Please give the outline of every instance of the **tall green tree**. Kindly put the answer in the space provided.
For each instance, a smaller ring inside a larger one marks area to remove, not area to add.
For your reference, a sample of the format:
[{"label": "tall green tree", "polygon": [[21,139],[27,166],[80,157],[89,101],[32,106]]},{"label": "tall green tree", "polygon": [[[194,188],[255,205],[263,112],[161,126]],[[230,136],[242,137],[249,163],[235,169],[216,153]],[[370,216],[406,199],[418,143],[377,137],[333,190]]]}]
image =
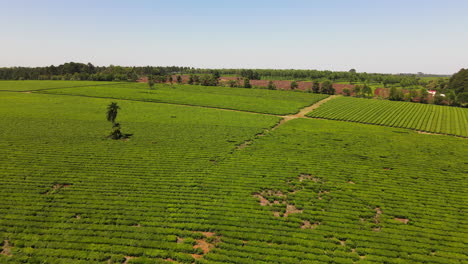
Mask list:
[{"label": "tall green tree", "polygon": [[428,103],[429,98],[429,94],[427,90],[428,89],[422,88],[421,87],[419,96],[420,98],[420,103]]},{"label": "tall green tree", "polygon": [[112,130],[109,136],[111,138],[116,140],[124,137],[123,133],[121,132],[121,128],[120,124],[116,122],[117,114],[118,116],[118,110],[121,108],[114,102],[110,102],[112,103],[108,105],[107,110],[107,114],[106,116],[108,121],[113,123],[112,124]]},{"label": "tall green tree", "polygon": [[250,79],[246,77],[245,79],[244,77],[244,85],[243,83],[244,88],[251,88]]},{"label": "tall green tree", "polygon": [[372,97],[372,89],[369,85],[365,84],[364,83],[362,90],[363,95],[367,96],[368,97]]},{"label": "tall green tree", "polygon": [[313,93],[320,93],[320,84],[318,80],[314,80],[313,82],[312,89]]},{"label": "tall green tree", "polygon": [[324,94],[333,94],[335,93],[335,89],[333,87],[333,83],[329,80],[325,80],[321,85],[321,93]]},{"label": "tall green tree", "polygon": [[296,81],[292,81],[290,85],[291,90],[294,90],[298,88],[298,85]]},{"label": "tall green tree", "polygon": [[107,110],[107,120],[113,123],[115,123],[116,117],[117,119],[118,111],[120,108],[116,102],[112,102],[108,105]]}]

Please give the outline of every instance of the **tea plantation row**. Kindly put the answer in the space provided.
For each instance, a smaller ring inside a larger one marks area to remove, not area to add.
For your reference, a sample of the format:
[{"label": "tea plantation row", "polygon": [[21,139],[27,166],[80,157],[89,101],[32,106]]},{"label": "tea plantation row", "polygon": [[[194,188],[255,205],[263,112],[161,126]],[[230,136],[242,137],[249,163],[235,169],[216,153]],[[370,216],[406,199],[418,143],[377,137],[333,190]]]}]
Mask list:
[{"label": "tea plantation row", "polygon": [[418,104],[406,102],[401,102],[345,97],[339,97],[328,102],[309,114],[310,117],[315,117],[336,120],[341,120],[372,124],[414,129],[421,131],[438,133],[468,137],[468,108],[451,107],[428,104]]},{"label": "tea plantation row", "polygon": [[[104,118],[105,108],[111,99],[1,92],[0,100],[0,157],[1,176],[0,209],[0,263],[159,263],[166,261],[190,263],[463,263],[468,261],[467,251],[468,223],[466,219],[468,155],[466,139],[446,136],[421,135],[404,129],[322,120],[296,119],[262,136],[254,136],[279,122],[279,117],[202,108],[116,100],[122,108],[117,119],[125,133],[135,134],[127,142],[104,139],[111,126]],[[244,141],[254,139],[253,144],[243,149],[236,148]],[[126,88],[116,87],[113,91]]]}]

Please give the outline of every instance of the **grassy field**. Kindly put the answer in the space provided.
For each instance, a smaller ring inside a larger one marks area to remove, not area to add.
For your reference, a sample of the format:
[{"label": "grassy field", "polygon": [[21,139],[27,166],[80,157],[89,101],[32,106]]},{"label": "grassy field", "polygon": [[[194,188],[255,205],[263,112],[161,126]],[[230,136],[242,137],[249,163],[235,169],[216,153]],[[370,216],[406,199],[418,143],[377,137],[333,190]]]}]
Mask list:
[{"label": "grassy field", "polygon": [[[21,81],[12,81],[0,80],[0,91],[32,91],[45,89],[49,89],[69,87],[77,87],[95,85],[101,85],[116,84],[116,82],[89,81],[46,81],[33,81],[29,80]],[[127,83],[119,83],[122,85]]]},{"label": "grassy field", "polygon": [[405,102],[399,102],[383,100],[378,100],[344,97],[339,97],[328,102],[319,108],[309,114],[308,116],[336,120],[341,120],[380,125],[413,129],[422,131],[454,135],[468,137],[468,109],[464,108],[451,107],[426,104],[420,104]]},{"label": "grassy field", "polygon": [[[468,156],[466,139],[449,136],[422,135],[407,129],[325,120],[299,118],[285,123],[274,130],[268,130],[281,120],[276,116],[197,107],[113,99],[51,94],[0,92],[0,178],[0,263],[165,263],[169,261],[180,263],[417,263],[463,264],[467,262],[468,224],[466,217]],[[106,107],[113,100],[121,106],[117,120],[122,126],[123,132],[133,134],[128,141],[114,141],[104,137],[110,132],[111,124],[105,120]],[[309,96],[305,93],[278,91],[288,101],[288,94]],[[119,86],[104,90],[113,92],[122,90],[126,96],[131,93]],[[251,92],[253,97],[258,95],[255,89],[233,90]],[[341,98],[336,98],[320,106],[316,111]],[[274,104],[268,104],[272,112],[277,111]],[[83,88],[63,89],[78,92]]]},{"label": "grassy field", "polygon": [[213,107],[255,112],[273,114],[289,114],[297,112],[301,108],[302,108],[327,97],[327,95],[316,94],[297,92],[277,91],[273,90],[220,87],[212,87],[189,85],[155,85],[155,90],[150,90],[146,84],[138,83],[139,84],[87,87],[47,90],[46,93],[89,96],[96,97],[126,99],[154,102],[159,102],[181,104]]}]

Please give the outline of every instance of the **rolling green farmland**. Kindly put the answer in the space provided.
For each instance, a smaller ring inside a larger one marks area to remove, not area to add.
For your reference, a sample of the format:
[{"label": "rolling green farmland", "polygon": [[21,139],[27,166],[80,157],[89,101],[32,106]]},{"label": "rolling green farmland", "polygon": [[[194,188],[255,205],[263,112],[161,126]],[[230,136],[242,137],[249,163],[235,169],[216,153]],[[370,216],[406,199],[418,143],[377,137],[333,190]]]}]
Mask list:
[{"label": "rolling green farmland", "polygon": [[[274,113],[289,113],[324,98],[317,95],[296,92],[192,86],[157,86],[157,90],[149,90],[141,84],[44,90],[39,93],[0,92],[0,224],[0,263],[167,263],[292,263],[355,263],[462,264],[468,262],[468,221],[466,215],[468,158],[466,138],[425,135],[407,129],[329,120],[298,118],[271,130],[282,118],[274,115],[159,103],[166,102]],[[105,138],[112,128],[105,118],[106,107],[112,100],[121,106],[117,119],[124,133],[134,134],[129,140],[112,140]],[[313,110],[312,115],[335,104],[348,104],[348,98],[338,97]],[[395,111],[392,105],[375,100],[385,110]],[[373,100],[355,99],[364,104]],[[261,108],[253,102],[263,102]]]},{"label": "rolling green farmland", "polygon": [[468,137],[468,109],[462,108],[401,102],[343,97],[339,97],[326,103],[307,115],[311,117],[323,118],[335,120],[341,120],[396,127],[413,129],[421,131],[430,132]]},{"label": "rolling green farmland", "polygon": [[[0,80],[0,91],[31,91],[45,89],[49,89],[71,87],[77,87],[95,85],[103,85],[116,84],[116,82],[89,81],[32,81],[28,80],[24,81],[8,81]],[[119,83],[121,85],[128,83]]]},{"label": "rolling green farmland", "polygon": [[147,84],[139,83],[140,84],[102,86],[47,90],[46,93],[89,96],[93,97],[127,99],[155,102],[160,102],[191,105],[205,106],[272,114],[288,114],[297,112],[301,108],[307,106],[327,97],[327,95],[304,93],[298,92],[276,91],[261,89],[229,88],[227,87],[212,87],[189,85],[155,85],[155,90],[149,90]]}]

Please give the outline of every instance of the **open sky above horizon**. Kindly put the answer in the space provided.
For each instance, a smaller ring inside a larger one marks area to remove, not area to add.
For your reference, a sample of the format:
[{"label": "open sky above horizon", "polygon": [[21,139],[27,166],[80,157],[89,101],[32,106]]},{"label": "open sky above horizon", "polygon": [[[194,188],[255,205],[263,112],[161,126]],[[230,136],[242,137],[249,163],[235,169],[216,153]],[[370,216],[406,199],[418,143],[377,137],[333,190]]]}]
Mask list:
[{"label": "open sky above horizon", "polygon": [[411,1],[395,0],[319,0],[315,1],[297,0],[250,0],[225,1],[205,0],[194,1],[182,0],[165,1],[137,0],[133,1],[109,0],[92,1],[46,0],[42,1],[24,0],[0,0],[0,33],[2,37],[0,53],[0,67],[21,66],[41,66],[56,65],[71,61],[104,65],[141,66],[145,65],[162,66],[176,65],[203,68],[269,68],[310,69],[344,71],[354,68],[359,72],[410,73],[422,72],[427,73],[451,74],[468,67],[468,0],[415,0]]}]

